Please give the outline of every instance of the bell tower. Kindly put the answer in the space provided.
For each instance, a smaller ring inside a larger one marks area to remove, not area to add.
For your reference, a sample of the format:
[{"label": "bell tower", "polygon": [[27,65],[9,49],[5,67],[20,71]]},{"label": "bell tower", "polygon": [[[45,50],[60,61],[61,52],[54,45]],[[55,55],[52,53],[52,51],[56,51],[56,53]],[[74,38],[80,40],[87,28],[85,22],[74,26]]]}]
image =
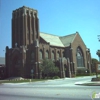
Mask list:
[{"label": "bell tower", "polygon": [[17,9],[13,11],[12,16],[12,48],[16,48],[15,47],[17,43],[17,47],[23,46],[27,46],[33,44],[37,39],[39,42],[39,22],[38,15],[38,11],[30,8],[28,7],[23,6],[23,7]]}]

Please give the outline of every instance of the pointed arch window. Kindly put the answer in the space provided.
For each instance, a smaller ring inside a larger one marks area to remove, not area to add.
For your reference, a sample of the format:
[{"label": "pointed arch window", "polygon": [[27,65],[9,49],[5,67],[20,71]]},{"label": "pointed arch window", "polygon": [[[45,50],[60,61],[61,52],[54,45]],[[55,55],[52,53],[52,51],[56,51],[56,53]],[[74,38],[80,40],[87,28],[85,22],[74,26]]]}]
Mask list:
[{"label": "pointed arch window", "polygon": [[62,55],[62,57],[65,57],[65,52],[63,50]]},{"label": "pointed arch window", "polygon": [[54,51],[52,51],[51,56],[52,60],[54,60]]},{"label": "pointed arch window", "polygon": [[40,59],[41,61],[43,58],[43,51],[41,49],[39,53]]},{"label": "pointed arch window", "polygon": [[84,67],[84,57],[81,49],[80,49],[78,46],[76,55],[77,63],[77,67]]},{"label": "pointed arch window", "polygon": [[49,56],[49,52],[50,51],[46,50],[46,57],[48,60]]},{"label": "pointed arch window", "polygon": [[58,50],[57,55],[57,59],[61,58],[60,57],[60,52]]}]

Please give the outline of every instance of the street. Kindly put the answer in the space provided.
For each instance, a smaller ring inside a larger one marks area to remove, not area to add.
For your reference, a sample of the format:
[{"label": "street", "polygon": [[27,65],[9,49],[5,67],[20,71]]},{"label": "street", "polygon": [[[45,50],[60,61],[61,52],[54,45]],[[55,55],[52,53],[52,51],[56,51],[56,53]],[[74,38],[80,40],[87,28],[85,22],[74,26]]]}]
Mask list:
[{"label": "street", "polygon": [[[0,100],[48,100],[46,99],[50,100],[96,100],[94,99],[91,98],[91,97],[93,93],[93,92],[100,93],[100,86],[87,86],[75,85],[76,82],[90,81],[91,80],[91,76],[87,77],[75,78],[70,78],[62,79],[52,80],[37,82],[20,83],[13,84],[15,83],[1,84],[0,87]],[[100,98],[96,99],[97,100],[100,100]]]}]

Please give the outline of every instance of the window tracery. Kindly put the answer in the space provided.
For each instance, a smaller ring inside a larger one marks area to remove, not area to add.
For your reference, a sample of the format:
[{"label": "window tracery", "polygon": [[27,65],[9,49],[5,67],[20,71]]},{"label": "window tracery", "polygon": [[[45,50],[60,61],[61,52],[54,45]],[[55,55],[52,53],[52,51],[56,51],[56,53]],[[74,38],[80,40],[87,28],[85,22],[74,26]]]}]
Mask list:
[{"label": "window tracery", "polygon": [[78,46],[76,55],[77,61],[77,67],[84,67],[84,61],[83,57],[84,59],[82,51]]}]

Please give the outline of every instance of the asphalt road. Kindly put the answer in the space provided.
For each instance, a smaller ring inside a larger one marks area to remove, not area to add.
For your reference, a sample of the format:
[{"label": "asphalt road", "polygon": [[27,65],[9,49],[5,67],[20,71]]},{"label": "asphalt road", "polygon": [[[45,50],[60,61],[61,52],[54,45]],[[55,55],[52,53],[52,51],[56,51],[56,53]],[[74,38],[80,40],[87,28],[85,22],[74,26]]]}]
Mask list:
[{"label": "asphalt road", "polygon": [[[85,86],[75,85],[75,82],[79,82],[90,81],[91,79],[91,77],[84,77],[80,78],[70,78],[54,80],[43,81],[41,82],[36,82],[32,83],[32,82],[27,83],[15,84],[9,83],[11,84],[1,84],[0,87],[0,100],[92,100],[91,97],[93,93],[93,92],[100,93],[100,86]],[[93,100],[100,100],[100,98],[96,99]]]}]

